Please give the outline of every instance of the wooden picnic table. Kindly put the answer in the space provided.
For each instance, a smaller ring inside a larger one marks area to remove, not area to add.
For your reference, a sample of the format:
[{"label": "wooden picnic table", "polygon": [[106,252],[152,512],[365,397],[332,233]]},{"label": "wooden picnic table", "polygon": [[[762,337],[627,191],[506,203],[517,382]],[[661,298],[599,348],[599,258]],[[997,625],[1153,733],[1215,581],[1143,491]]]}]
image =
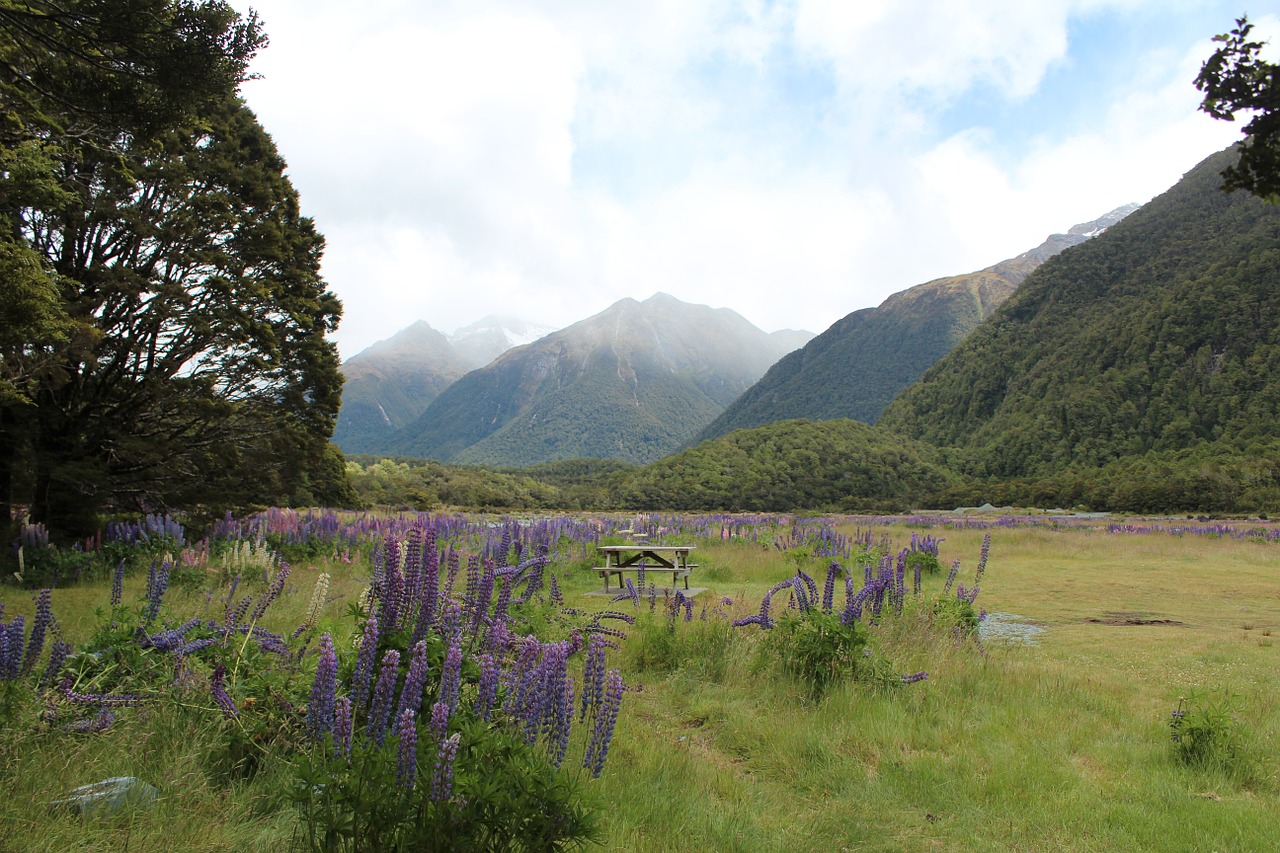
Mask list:
[{"label": "wooden picnic table", "polygon": [[597,548],[604,556],[606,565],[593,568],[603,577],[605,592],[609,591],[609,577],[616,576],[619,590],[623,588],[623,573],[628,572],[654,572],[670,574],[673,589],[678,579],[684,579],[684,589],[689,589],[688,576],[697,565],[689,562],[689,555],[696,547],[691,545],[651,545],[644,542],[627,545],[602,545]]}]

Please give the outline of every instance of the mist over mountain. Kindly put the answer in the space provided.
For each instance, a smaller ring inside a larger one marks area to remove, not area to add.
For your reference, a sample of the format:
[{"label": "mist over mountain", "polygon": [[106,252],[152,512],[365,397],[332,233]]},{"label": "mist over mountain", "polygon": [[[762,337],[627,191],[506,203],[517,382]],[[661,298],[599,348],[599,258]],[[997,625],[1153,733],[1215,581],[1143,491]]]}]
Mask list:
[{"label": "mist over mountain", "polygon": [[415,420],[442,391],[471,370],[483,366],[511,347],[527,343],[553,330],[514,318],[491,315],[447,335],[431,327],[426,321],[418,321],[346,360],[341,368],[345,378],[343,397],[333,439],[346,453],[389,453],[399,429]]},{"label": "mist over mountain", "polygon": [[699,434],[698,440],[714,438],[734,430],[799,418],[815,420],[845,418],[874,423],[890,400],[918,378],[986,318],[1045,260],[1106,230],[1139,207],[1131,203],[1093,221],[1073,226],[1067,233],[1050,235],[1040,246],[977,272],[934,280],[891,295],[878,307],[858,310],[841,319],[802,348],[783,358]]},{"label": "mist over mountain", "polygon": [[608,458],[637,463],[652,461],[679,448],[761,375],[806,333],[791,332],[767,334],[730,309],[688,304],[661,292],[642,302],[625,298],[596,315],[529,344],[509,350],[492,363],[459,379],[433,401],[416,421],[402,429],[396,452],[446,461],[508,465],[524,465],[581,457]]}]

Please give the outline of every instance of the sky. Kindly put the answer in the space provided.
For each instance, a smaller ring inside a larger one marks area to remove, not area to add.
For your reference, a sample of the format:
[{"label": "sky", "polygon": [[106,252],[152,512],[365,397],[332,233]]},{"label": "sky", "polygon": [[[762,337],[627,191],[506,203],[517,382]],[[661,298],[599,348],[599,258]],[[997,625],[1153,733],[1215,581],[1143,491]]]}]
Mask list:
[{"label": "sky", "polygon": [[[840,318],[923,281],[984,268],[1128,202],[1147,202],[1212,153],[1239,139],[1242,123],[1218,122],[1201,113],[1193,80],[1214,43],[1248,8],[1203,0],[648,0],[455,0],[232,0],[239,10],[256,9],[271,43],[255,60],[241,92],[283,154],[305,210],[328,240],[322,274],[345,306],[337,343],[344,359],[420,319],[446,334],[493,313],[560,328],[599,312],[620,299],[666,292],[686,302],[731,308],[767,332],[787,328],[822,332]],[[1255,34],[1280,46],[1280,17],[1254,12]]]}]

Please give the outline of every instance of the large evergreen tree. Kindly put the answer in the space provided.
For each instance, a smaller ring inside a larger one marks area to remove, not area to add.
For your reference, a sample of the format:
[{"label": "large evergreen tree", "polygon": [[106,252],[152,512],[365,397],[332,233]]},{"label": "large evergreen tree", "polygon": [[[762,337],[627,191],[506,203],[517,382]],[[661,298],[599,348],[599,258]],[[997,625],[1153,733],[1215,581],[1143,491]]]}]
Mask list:
[{"label": "large evergreen tree", "polygon": [[336,328],[341,306],[318,275],[323,239],[304,215],[272,141],[235,93],[248,61],[263,41],[255,18],[242,19],[224,4],[165,0],[72,0],[63,4],[0,2],[0,121],[0,277],[21,322],[0,338],[0,508],[29,501],[32,517],[67,533],[85,533],[103,507],[159,508],[177,503],[225,504],[282,499],[306,485],[309,471],[324,468],[341,386],[336,350],[324,335]]}]

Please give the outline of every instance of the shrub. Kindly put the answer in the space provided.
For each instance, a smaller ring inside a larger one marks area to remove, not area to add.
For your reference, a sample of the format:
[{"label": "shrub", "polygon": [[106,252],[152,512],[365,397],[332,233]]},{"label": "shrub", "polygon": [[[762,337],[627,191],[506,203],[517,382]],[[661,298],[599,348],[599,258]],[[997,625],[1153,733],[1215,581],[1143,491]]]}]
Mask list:
[{"label": "shrub", "polygon": [[1240,756],[1240,733],[1233,713],[1234,709],[1229,696],[1218,699],[1194,695],[1187,697],[1181,697],[1169,720],[1170,736],[1174,757],[1182,765],[1205,769],[1236,770]]}]

